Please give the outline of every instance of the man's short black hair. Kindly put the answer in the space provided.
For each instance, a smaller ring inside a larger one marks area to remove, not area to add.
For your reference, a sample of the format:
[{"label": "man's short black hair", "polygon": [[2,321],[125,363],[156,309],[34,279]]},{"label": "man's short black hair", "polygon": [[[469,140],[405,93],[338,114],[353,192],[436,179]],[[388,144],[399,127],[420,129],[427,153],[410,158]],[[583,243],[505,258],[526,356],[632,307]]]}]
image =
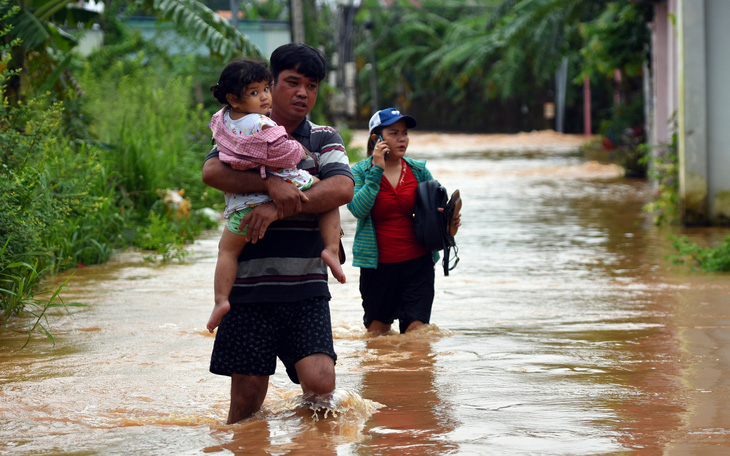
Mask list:
[{"label": "man's short black hair", "polygon": [[299,43],[290,43],[278,47],[271,55],[270,64],[275,83],[280,73],[286,70],[293,70],[304,75],[306,77],[320,82],[326,77],[326,61],[324,55],[319,51],[305,44]]}]

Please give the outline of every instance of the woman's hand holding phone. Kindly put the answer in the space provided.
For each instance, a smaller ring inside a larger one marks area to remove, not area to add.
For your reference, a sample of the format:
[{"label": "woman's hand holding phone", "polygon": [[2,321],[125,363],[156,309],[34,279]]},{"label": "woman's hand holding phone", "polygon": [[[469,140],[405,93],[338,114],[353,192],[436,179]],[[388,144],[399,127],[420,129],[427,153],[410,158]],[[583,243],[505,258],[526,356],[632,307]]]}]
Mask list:
[{"label": "woman's hand holding phone", "polygon": [[372,136],[375,141],[375,145],[372,156],[373,164],[384,168],[390,149],[383,139],[381,135],[374,135]]},{"label": "woman's hand holding phone", "polygon": [[[387,161],[389,153],[389,149],[386,149],[384,155],[384,160]],[[379,141],[384,142],[384,141],[381,135],[378,135],[378,137]]]}]

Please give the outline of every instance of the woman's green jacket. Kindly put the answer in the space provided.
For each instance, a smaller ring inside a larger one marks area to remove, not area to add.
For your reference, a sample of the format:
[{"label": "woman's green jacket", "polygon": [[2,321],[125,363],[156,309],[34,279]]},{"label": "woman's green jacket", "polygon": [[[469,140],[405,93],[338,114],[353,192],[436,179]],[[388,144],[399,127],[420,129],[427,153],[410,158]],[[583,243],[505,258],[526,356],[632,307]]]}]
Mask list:
[{"label": "woman's green jacket", "polygon": [[[371,215],[371,211],[380,188],[380,184],[384,169],[372,164],[372,157],[368,157],[355,164],[352,168],[355,181],[354,198],[347,206],[348,210],[357,218],[357,223],[353,246],[353,266],[365,268],[377,268],[378,260],[378,252],[374,227]],[[418,182],[434,179],[425,165],[425,160],[415,160],[404,156],[406,163],[412,171]],[[439,260],[438,252],[432,252],[434,264]]]}]

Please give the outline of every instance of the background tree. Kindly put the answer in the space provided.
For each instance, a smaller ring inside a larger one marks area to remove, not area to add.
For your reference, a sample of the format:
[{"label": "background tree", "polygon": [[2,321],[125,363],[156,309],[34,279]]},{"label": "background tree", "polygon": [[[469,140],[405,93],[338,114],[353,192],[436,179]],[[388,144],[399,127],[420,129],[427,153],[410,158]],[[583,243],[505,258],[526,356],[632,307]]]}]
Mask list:
[{"label": "background tree", "polygon": [[[29,331],[35,329],[49,303],[33,297],[43,276],[80,264],[94,264],[106,261],[116,250],[133,246],[150,252],[150,258],[177,259],[184,257],[183,245],[205,228],[217,225],[200,211],[223,200],[218,194],[213,195],[200,179],[200,162],[210,146],[210,133],[205,124],[210,115],[195,99],[196,86],[191,75],[199,74],[201,68],[214,68],[217,75],[227,58],[244,53],[256,55],[259,49],[197,1],[110,2],[106,14],[94,18],[109,31],[104,44],[87,58],[73,51],[77,41],[61,27],[74,21],[68,1],[38,0],[31,2],[0,0],[0,17],[4,18],[0,36],[0,85],[5,93],[8,81],[14,78],[14,104],[0,98],[0,263],[0,325],[4,326],[8,318],[31,314],[35,317]],[[208,56],[172,55],[126,29],[117,16],[133,12],[136,6],[172,22],[212,50]],[[182,193],[186,204],[170,205],[164,198]],[[78,80],[82,93],[65,82]]]},{"label": "background tree", "polygon": [[[554,100],[554,80],[556,70],[564,58],[568,58],[569,72],[575,82],[582,83],[582,75],[591,74],[596,106],[610,106],[612,89],[608,73],[596,70],[600,55],[591,54],[593,61],[586,62],[584,48],[597,40],[590,25],[606,11],[619,5],[624,14],[614,14],[614,18],[631,31],[645,28],[646,15],[625,13],[635,6],[631,1],[534,0],[423,2],[416,6],[408,1],[393,2],[389,8],[382,8],[377,0],[365,0],[358,18],[358,26],[362,29],[357,50],[361,71],[359,75],[360,105],[364,107],[363,117],[368,116],[372,90],[369,83],[373,72],[377,74],[378,90],[386,104],[397,104],[404,108],[417,110],[425,126],[487,131],[509,131],[549,127],[542,115],[543,103]],[[567,103],[571,119],[582,119],[582,92],[574,85],[569,89]],[[604,62],[608,66],[623,65],[627,54],[621,53]],[[647,40],[649,35],[636,34],[636,45]],[[620,48],[622,39],[619,34],[612,40]],[[632,54],[637,60],[646,59],[645,54]],[[574,122],[570,127],[575,131],[583,126]]]},{"label": "background tree", "polygon": [[[12,50],[11,69],[21,70],[8,80],[5,92],[11,103],[16,103],[23,96],[31,96],[35,93],[41,93],[52,88],[56,90],[57,98],[67,98],[69,85],[73,85],[73,78],[68,71],[73,56],[71,51],[78,43],[77,39],[65,31],[63,26],[79,26],[90,27],[99,16],[96,12],[88,11],[76,6],[69,0],[38,0],[34,1],[17,0],[0,5],[0,15],[4,15],[11,7],[18,7],[18,13],[8,19],[6,24],[12,28],[2,38],[5,45],[17,38],[21,43]],[[179,33],[207,46],[212,54],[227,60],[241,53],[260,57],[261,52],[250,40],[202,3],[195,0],[136,0],[124,8],[120,8],[121,12],[139,10],[147,12],[162,20],[172,22]],[[115,7],[120,6],[120,2],[112,2]]]},{"label": "background tree", "polygon": [[[26,89],[36,88],[41,93],[59,83],[58,89],[63,90],[69,82],[68,76],[64,73],[70,63],[69,51],[77,44],[77,40],[57,25],[58,21],[70,21],[74,24],[80,23],[89,25],[96,14],[73,7],[67,7],[70,2],[66,0],[49,0],[33,2],[18,0],[0,5],[0,15],[5,15],[11,8],[15,8],[18,13],[6,19],[5,24],[10,30],[2,37],[5,45],[18,38],[19,43],[11,49],[10,69],[18,71],[7,80],[4,94],[12,105],[16,105],[23,95],[32,96],[32,92],[24,93]],[[30,84],[31,79],[34,83]]]}]

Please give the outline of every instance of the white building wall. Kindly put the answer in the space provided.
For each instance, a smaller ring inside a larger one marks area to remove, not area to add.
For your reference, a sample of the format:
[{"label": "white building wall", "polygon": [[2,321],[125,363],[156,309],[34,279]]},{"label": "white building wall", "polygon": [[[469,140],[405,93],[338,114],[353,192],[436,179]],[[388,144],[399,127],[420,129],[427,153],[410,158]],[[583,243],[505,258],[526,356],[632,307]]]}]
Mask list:
[{"label": "white building wall", "polygon": [[673,130],[670,121],[676,112],[678,141],[680,193],[684,224],[730,224],[730,82],[730,0],[667,0],[655,4],[655,16],[652,25],[652,43],[653,97],[650,142],[655,145],[670,142]]},{"label": "white building wall", "polygon": [[678,132],[679,172],[679,190],[684,222],[690,224],[703,224],[707,222],[708,214],[708,184],[707,180],[708,164],[707,107],[707,84],[705,5],[706,0],[679,0],[677,19],[679,46],[678,72],[679,102]]},{"label": "white building wall", "polygon": [[706,60],[707,70],[706,74],[707,86],[707,118],[708,180],[709,210],[710,220],[714,223],[730,224],[730,25],[730,0],[705,0]]}]

